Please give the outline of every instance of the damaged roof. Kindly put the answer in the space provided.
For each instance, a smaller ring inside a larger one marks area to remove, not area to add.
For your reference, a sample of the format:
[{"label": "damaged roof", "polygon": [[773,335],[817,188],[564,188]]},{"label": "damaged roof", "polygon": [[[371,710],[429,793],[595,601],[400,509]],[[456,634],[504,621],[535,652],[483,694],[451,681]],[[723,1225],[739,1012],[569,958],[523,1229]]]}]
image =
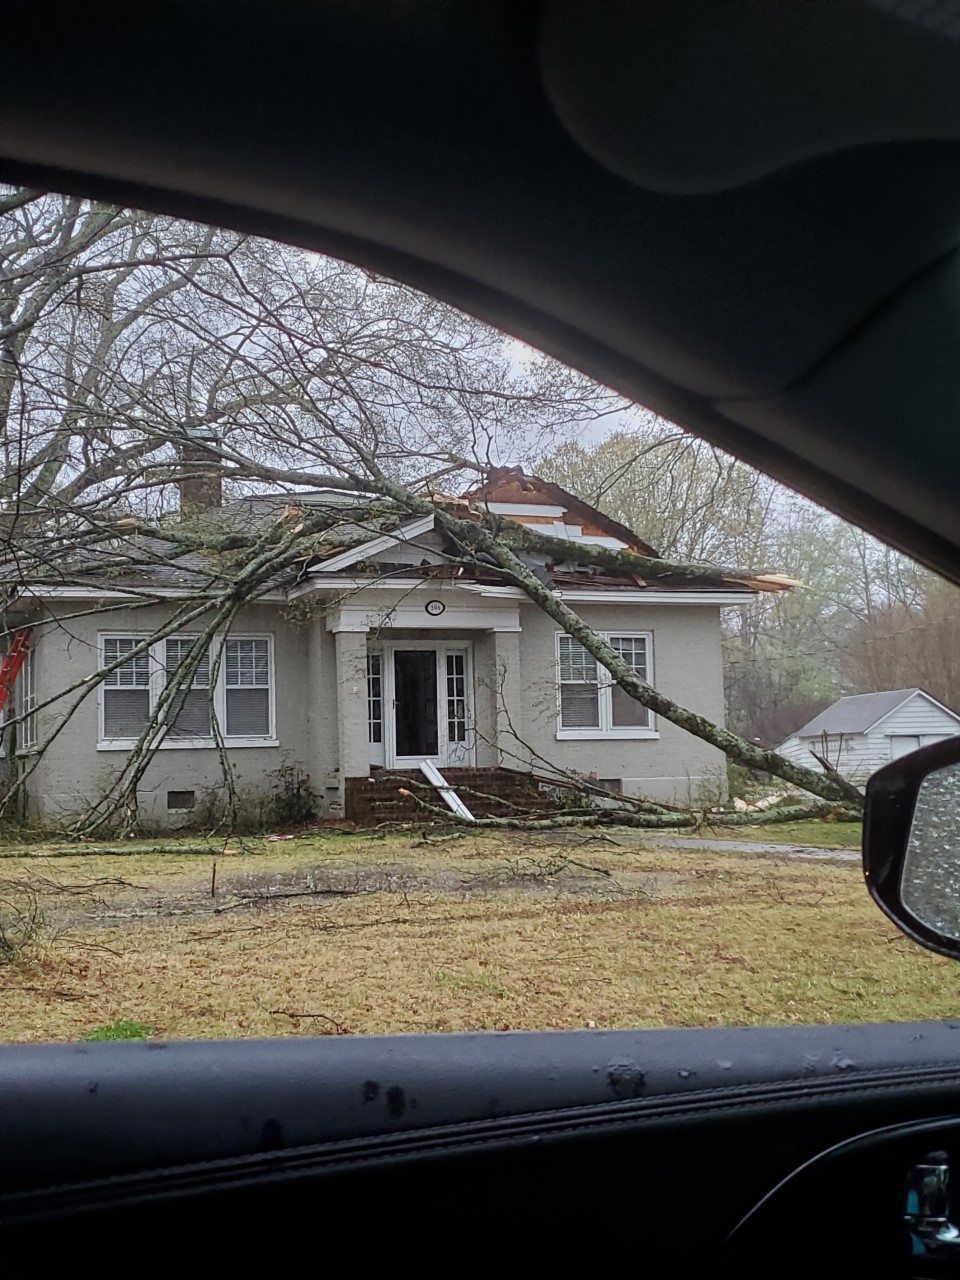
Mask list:
[{"label": "damaged roof", "polygon": [[[489,515],[518,522],[531,530],[580,547],[577,558],[569,560],[526,551],[520,555],[539,581],[558,592],[584,590],[619,593],[650,589],[660,592],[730,592],[784,590],[798,584],[776,574],[727,573],[706,568],[702,576],[661,572],[658,565],[650,573],[634,574],[595,563],[581,563],[591,544],[608,552],[627,551],[649,559],[659,559],[654,549],[634,532],[552,482],[526,474],[518,467],[492,468],[483,483],[458,496],[435,494],[428,500],[462,519],[483,520]],[[375,496],[325,488],[304,493],[278,491],[241,497],[203,514],[226,531],[254,530],[269,523],[296,522],[306,511],[330,508],[330,526],[317,532],[295,565],[273,581],[271,589],[290,587],[308,572],[318,586],[316,575],[347,573],[353,577],[395,575],[450,578],[483,584],[503,582],[503,575],[491,557],[481,552],[468,559],[427,516],[401,515],[388,505],[358,518],[357,507],[365,502],[384,502]],[[176,541],[138,533],[134,517],[120,523],[129,527],[113,546],[84,556],[84,565],[62,564],[62,584],[109,591],[211,593],[228,584],[237,561],[213,550],[183,552]],[[394,561],[391,546],[408,549]]]},{"label": "damaged roof", "polygon": [[[659,553],[633,531],[554,483],[532,475],[526,475],[520,467],[495,467],[490,470],[484,482],[461,496],[467,501],[480,507],[504,504],[520,506],[554,506],[564,508],[564,514],[559,518],[562,523],[581,527],[586,541],[591,534],[617,539],[627,549],[642,555],[658,558]],[[513,516],[524,524],[554,523],[557,518],[531,516]]]}]

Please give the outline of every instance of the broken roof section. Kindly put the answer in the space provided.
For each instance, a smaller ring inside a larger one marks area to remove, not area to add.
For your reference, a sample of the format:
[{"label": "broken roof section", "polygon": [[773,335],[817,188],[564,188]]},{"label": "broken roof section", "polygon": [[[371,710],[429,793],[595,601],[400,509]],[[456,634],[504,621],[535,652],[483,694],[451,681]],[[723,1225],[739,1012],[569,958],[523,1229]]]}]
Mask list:
[{"label": "broken roof section", "polygon": [[[627,552],[649,560],[659,560],[658,553],[638,534],[552,482],[524,473],[520,467],[492,468],[483,483],[458,496],[435,494],[430,497],[435,506],[461,519],[480,520],[488,514],[523,525],[533,533],[571,544],[569,560],[554,547],[552,555],[528,549],[519,553],[540,582],[559,592],[584,590],[618,593],[650,590],[691,593],[720,591],[732,595],[749,591],[783,590],[799,584],[783,575],[727,573],[704,566],[702,572],[671,572],[667,566],[654,565],[634,574],[629,565],[612,564],[601,552]],[[332,546],[315,554],[307,570],[314,579],[348,571],[355,576],[400,573],[452,577],[464,582],[499,582],[502,576],[489,557],[480,554],[469,562],[462,549],[451,546],[429,515],[399,522],[394,515],[382,532],[347,550]],[[423,556],[397,556],[394,550],[406,541]],[[593,546],[598,550],[598,564],[589,558]]]},{"label": "broken roof section", "polygon": [[558,485],[535,476],[526,475],[520,467],[500,467],[491,469],[483,483],[462,495],[468,503],[515,520],[536,530],[556,536],[632,551],[641,555],[657,558],[660,554],[634,532]]}]

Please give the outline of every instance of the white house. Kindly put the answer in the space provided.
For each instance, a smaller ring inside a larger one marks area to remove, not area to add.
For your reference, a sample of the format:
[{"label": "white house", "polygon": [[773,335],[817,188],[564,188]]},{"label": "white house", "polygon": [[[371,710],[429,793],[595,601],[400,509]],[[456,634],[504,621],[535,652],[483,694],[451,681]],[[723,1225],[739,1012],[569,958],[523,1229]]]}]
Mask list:
[{"label": "white house", "polygon": [[[163,633],[183,599],[214,598],[224,585],[216,557],[156,541],[136,543],[137,569],[109,562],[102,574],[25,586],[7,613],[31,633],[27,660],[16,691],[22,719],[14,746],[32,817],[43,822],[86,810],[159,713],[164,734],[138,786],[138,813],[154,824],[177,823],[222,784],[221,746],[244,795],[267,791],[283,766],[307,772],[323,813],[365,820],[382,815],[372,803],[395,803],[398,773],[438,767],[450,783],[488,794],[523,783],[536,790],[536,776],[549,769],[591,775],[611,791],[683,803],[724,781],[723,754],[625,696],[593,659],[496,567],[452,544],[431,513],[358,527],[349,494],[266,494],[220,507],[218,483],[188,501],[184,480],[183,504],[244,528],[285,520],[294,504],[322,504],[332,523],[312,556],[241,609],[224,635],[218,634],[172,714],[161,711],[167,683],[196,640],[196,632]],[[751,602],[758,590],[783,589],[777,576],[699,580],[660,572],[648,581],[595,565],[522,552],[534,575],[594,627],[661,693],[721,725],[724,719],[720,610]],[[463,497],[433,499],[474,522],[496,516],[551,535],[561,544],[657,554],[639,536],[560,487],[505,467]],[[89,690],[74,708],[75,689]]]},{"label": "white house", "polygon": [[843,775],[854,780],[865,779],[885,764],[920,748],[960,734],[960,716],[918,687],[842,697],[782,742],[778,752],[793,763],[816,769],[823,768],[812,753],[825,759]]}]

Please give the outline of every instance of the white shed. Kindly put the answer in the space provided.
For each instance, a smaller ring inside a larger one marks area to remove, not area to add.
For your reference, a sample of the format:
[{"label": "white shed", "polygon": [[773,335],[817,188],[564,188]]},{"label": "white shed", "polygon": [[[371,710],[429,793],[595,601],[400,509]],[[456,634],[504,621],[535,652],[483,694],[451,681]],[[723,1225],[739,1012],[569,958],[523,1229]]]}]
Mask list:
[{"label": "white shed", "polygon": [[826,759],[845,776],[853,780],[862,780],[890,761],[925,746],[960,734],[960,716],[918,687],[842,697],[786,739],[778,749],[780,754],[794,763],[815,769],[822,768],[811,752]]}]

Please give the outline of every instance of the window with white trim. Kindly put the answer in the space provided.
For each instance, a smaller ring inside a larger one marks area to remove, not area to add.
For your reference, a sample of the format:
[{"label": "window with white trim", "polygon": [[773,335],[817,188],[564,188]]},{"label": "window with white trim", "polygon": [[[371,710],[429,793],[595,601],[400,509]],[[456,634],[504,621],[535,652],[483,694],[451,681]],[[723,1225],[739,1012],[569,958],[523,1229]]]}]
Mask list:
[{"label": "window with white trim", "polygon": [[29,750],[36,747],[38,742],[37,718],[36,709],[37,704],[36,671],[33,649],[29,647],[26,652],[23,667],[20,674],[21,686],[21,711],[23,718],[20,723],[19,730],[20,749]]},{"label": "window with white trim", "polygon": [[447,652],[445,659],[446,677],[447,730],[449,744],[461,744],[466,742],[467,736],[466,671],[467,651],[452,650]]},{"label": "window with white trim", "polygon": [[117,665],[102,679],[100,703],[100,745],[109,747],[132,745],[145,729],[171,679],[189,676],[162,712],[168,729],[160,746],[210,746],[214,740],[214,714],[226,745],[256,745],[274,742],[274,666],[272,636],[234,636],[215,643],[198,658],[194,651],[197,637],[180,634],[143,647],[145,637],[133,635],[100,635],[100,667]]},{"label": "window with white trim", "polygon": [[[114,668],[104,677],[102,692],[102,737],[106,739],[125,739],[136,740],[148,722],[151,712],[151,658],[148,650],[133,654],[143,639],[133,636],[107,636],[102,638],[101,665]],[[115,663],[128,654],[132,655],[115,667]]]},{"label": "window with white trim", "polygon": [[226,719],[225,737],[269,737],[271,717],[270,643],[267,638],[236,638],[226,640],[222,668],[224,672]]},{"label": "window with white trim", "polygon": [[[626,737],[649,736],[653,730],[653,720],[650,712],[612,681],[608,673],[579,642],[563,632],[557,632],[558,701],[558,735],[574,737]],[[648,633],[606,633],[602,636],[643,680],[652,682],[652,635]]]}]

